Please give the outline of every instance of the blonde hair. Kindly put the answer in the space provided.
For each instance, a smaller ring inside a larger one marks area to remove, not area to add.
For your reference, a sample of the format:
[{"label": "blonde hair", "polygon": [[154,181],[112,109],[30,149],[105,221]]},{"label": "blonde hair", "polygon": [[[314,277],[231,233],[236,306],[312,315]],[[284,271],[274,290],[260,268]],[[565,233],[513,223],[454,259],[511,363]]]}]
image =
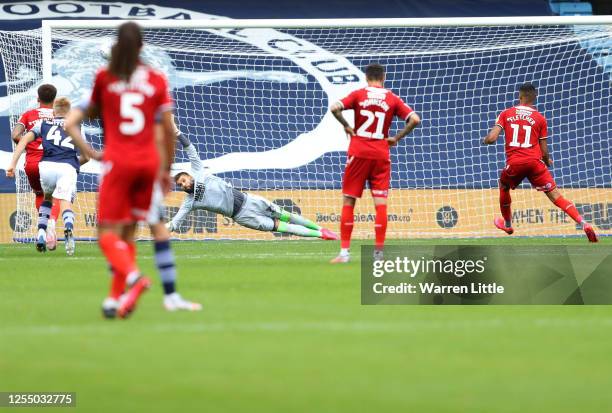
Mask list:
[{"label": "blonde hair", "polygon": [[70,110],[71,106],[70,100],[67,97],[63,96],[62,97],[58,97],[54,100],[53,105],[54,115],[58,116],[62,116],[67,114]]}]

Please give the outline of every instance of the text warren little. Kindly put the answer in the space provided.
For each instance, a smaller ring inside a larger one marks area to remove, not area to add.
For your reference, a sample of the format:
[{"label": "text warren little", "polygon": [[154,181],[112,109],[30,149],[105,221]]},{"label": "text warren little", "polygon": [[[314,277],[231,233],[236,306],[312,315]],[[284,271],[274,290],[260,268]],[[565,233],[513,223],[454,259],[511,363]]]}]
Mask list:
[{"label": "text warren little", "polygon": [[504,286],[493,283],[471,283],[467,285],[438,285],[434,283],[423,283],[414,284],[408,283],[402,283],[395,285],[385,285],[381,283],[373,283],[373,292],[377,294],[413,294],[417,293],[426,294],[504,294]]}]

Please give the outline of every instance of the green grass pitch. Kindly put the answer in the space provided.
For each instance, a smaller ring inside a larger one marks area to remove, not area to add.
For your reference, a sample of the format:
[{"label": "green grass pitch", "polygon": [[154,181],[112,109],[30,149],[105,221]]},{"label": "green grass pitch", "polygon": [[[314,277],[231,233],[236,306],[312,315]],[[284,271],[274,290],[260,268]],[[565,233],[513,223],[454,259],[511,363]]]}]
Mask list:
[{"label": "green grass pitch", "polygon": [[[139,243],[141,268],[156,281],[131,320],[103,321],[98,310],[109,283],[104,261],[94,244],[78,243],[76,257],[64,257],[62,245],[55,253],[37,254],[32,245],[0,245],[0,391],[77,391],[77,408],[68,411],[101,412],[392,412],[612,412],[610,369],[612,358],[612,307],[600,306],[360,306],[359,259],[345,266],[331,266],[327,262],[337,250],[337,243],[291,242],[186,242],[174,244],[179,271],[179,290],[188,298],[201,301],[205,310],[199,313],[166,313],[161,306],[162,293],[153,266],[151,244]],[[515,244],[584,244],[586,239],[508,239],[444,240],[448,243]],[[601,241],[612,247],[612,238]]]}]

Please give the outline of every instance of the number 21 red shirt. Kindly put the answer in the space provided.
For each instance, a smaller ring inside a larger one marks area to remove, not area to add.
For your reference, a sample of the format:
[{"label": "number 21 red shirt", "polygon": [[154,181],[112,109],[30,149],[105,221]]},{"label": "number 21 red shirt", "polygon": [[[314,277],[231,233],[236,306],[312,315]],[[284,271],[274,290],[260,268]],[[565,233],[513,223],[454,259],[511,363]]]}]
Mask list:
[{"label": "number 21 red shirt", "polygon": [[380,87],[369,86],[354,91],[340,101],[345,110],[353,110],[355,118],[354,126],[355,134],[351,139],[347,155],[368,159],[389,159],[389,147],[386,140],[388,136],[390,126],[395,115],[406,121],[414,113],[412,108],[391,91]]}]

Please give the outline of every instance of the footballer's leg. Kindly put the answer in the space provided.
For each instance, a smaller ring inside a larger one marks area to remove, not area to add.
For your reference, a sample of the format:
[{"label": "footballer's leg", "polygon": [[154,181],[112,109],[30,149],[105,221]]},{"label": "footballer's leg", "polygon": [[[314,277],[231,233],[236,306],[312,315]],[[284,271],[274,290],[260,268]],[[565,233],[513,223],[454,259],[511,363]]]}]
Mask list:
[{"label": "footballer's leg", "polygon": [[354,210],[357,198],[361,197],[366,180],[369,174],[369,160],[362,159],[352,156],[347,159],[342,185],[343,199],[343,205],[341,213],[340,232],[341,247],[340,253],[329,262],[334,263],[346,263],[350,261],[350,249],[351,237],[354,225]]},{"label": "footballer's leg", "polygon": [[511,200],[510,187],[500,182],[499,189],[499,198],[500,210],[503,217],[496,217],[494,221],[494,225],[499,229],[505,232],[510,235],[513,233],[512,223],[511,204]]},{"label": "footballer's leg", "polygon": [[387,201],[390,179],[390,160],[377,160],[373,162],[373,166],[368,180],[369,180],[376,213],[375,218],[375,243],[374,260],[382,260],[388,220],[387,209]]},{"label": "footballer's leg", "polygon": [[39,208],[38,213],[38,230],[36,238],[36,249],[40,252],[45,252],[47,249],[47,239],[46,233],[48,221],[50,217],[52,205],[52,199],[50,193],[47,199],[43,198],[43,200]]},{"label": "footballer's leg", "polygon": [[331,235],[324,228],[318,229],[314,229],[306,227],[301,225],[288,223],[289,222],[278,220],[280,219],[274,219],[274,226],[273,231],[276,231],[304,237],[314,237],[326,239],[332,239],[330,238],[325,238]]},{"label": "footballer's leg", "polygon": [[[29,183],[35,195],[35,206],[38,211],[45,200],[45,194],[43,190],[40,171],[40,162],[30,162],[25,164],[25,172]],[[47,223],[45,247],[46,250],[55,250],[57,243],[57,237],[55,231],[55,225],[58,213],[57,209],[59,204],[52,198],[52,206]]]},{"label": "footballer's leg", "polygon": [[536,162],[531,166],[532,170],[528,177],[533,187],[540,191],[544,191],[550,201],[572,218],[577,224],[581,226],[590,242],[597,242],[598,238],[592,226],[585,221],[572,202],[564,198],[556,187],[556,184],[547,166],[542,162]]},{"label": "footballer's leg", "polygon": [[[47,162],[41,162],[37,164],[38,170],[36,174],[38,178],[38,187],[36,190],[40,189],[43,199],[38,209],[39,214],[38,223],[38,230],[36,238],[36,249],[40,252],[45,252],[47,249],[47,232],[48,222],[51,216],[52,202],[52,195],[56,187],[58,176],[55,163]],[[29,177],[35,175],[31,169],[29,172]]]},{"label": "footballer's leg", "polygon": [[169,231],[163,223],[160,221],[154,224],[150,224],[150,228],[154,238],[155,261],[162,284],[164,295],[163,304],[165,309],[169,311],[185,310],[186,311],[199,311],[203,308],[201,304],[185,300],[176,290],[176,282],[177,274],[174,254],[171,248]]},{"label": "footballer's leg", "polygon": [[60,201],[60,205],[62,212],[62,218],[64,225],[65,247],[66,254],[70,256],[74,255],[75,251],[74,226],[75,217],[72,208],[72,202],[61,199]]},{"label": "footballer's leg", "polygon": [[136,275],[137,278],[140,274],[131,255],[128,244],[122,239],[123,227],[121,224],[113,224],[105,222],[100,222],[98,230],[98,239],[99,245],[109,264],[113,269],[113,278],[111,284],[109,295],[105,300],[102,307],[103,315],[107,318],[114,318],[117,314],[120,307],[120,297],[124,294],[126,286],[126,279],[130,276]]},{"label": "footballer's leg", "polygon": [[132,226],[132,224],[123,224],[132,220],[131,206],[130,202],[131,182],[132,175],[120,170],[116,164],[105,173],[101,182],[99,192],[99,200],[98,217],[99,221],[98,232],[98,241],[100,248],[105,256],[109,265],[113,268],[114,272],[108,297],[103,304],[103,315],[108,318],[113,318],[119,311],[119,299],[125,291],[127,277],[134,274],[138,276],[140,274],[128,244],[123,238],[125,231],[124,226]]},{"label": "footballer's leg", "polygon": [[354,225],[354,210],[357,198],[358,197],[349,195],[345,192],[343,196],[343,205],[341,213],[340,226],[340,235],[341,247],[338,255],[329,262],[335,264],[348,263],[350,260],[350,246],[352,233]]},{"label": "footballer's leg", "polygon": [[57,245],[57,241],[56,224],[59,214],[61,206],[61,201],[55,198],[53,198],[50,218],[48,222],[47,235],[47,246],[49,250],[55,250]]},{"label": "footballer's leg", "polygon": [[499,186],[499,204],[502,217],[496,217],[494,220],[494,226],[503,231],[509,235],[513,234],[511,204],[512,203],[510,191],[518,186],[524,178],[524,172],[521,166],[507,164],[502,171],[500,175]]},{"label": "footballer's leg", "polygon": [[185,300],[176,290],[176,282],[177,274],[174,254],[171,248],[170,239],[170,233],[164,223],[165,209],[163,204],[164,196],[160,185],[157,182],[154,187],[150,208],[147,217],[147,221],[154,239],[154,249],[155,261],[162,284],[164,292],[163,305],[166,310],[171,311],[183,310],[190,311],[198,311],[202,309],[201,304]]},{"label": "footballer's leg", "polygon": [[[339,238],[336,234],[329,230],[320,226],[306,218],[300,215],[288,212],[276,206],[278,211],[275,216],[279,222],[276,223],[277,231],[284,232],[294,233],[298,235],[309,237],[318,237],[327,240],[338,240]],[[292,232],[292,228],[305,234],[303,235],[299,233]]]},{"label": "footballer's leg", "polygon": [[252,194],[246,194],[243,205],[239,212],[233,217],[234,221],[240,225],[250,229],[269,232],[276,231],[306,237],[322,237],[321,231],[313,229],[300,225],[288,223],[287,221],[281,221],[282,210],[279,206],[260,196]]},{"label": "footballer's leg", "polygon": [[119,306],[117,310],[117,315],[122,318],[126,318],[136,309],[136,305],[141,295],[149,289],[151,284],[150,279],[140,273],[136,264],[136,256],[135,233],[137,225],[136,220],[130,224],[122,226],[121,238],[125,243],[130,261],[134,266],[134,270],[128,273],[123,284],[123,290],[126,286],[130,286],[128,290],[125,294],[120,294]]},{"label": "footballer's leg", "polygon": [[559,208],[569,215],[575,222],[581,226],[587,237],[590,242],[598,242],[597,236],[592,226],[584,220],[585,219],[581,216],[573,203],[562,196],[559,190],[555,188],[553,190],[546,192],[547,197]]},{"label": "footballer's leg", "polygon": [[58,172],[58,177],[55,188],[53,192],[53,200],[59,202],[62,213],[62,217],[64,225],[65,247],[66,254],[70,256],[74,255],[75,250],[74,229],[75,216],[71,206],[76,193],[77,172],[71,165],[65,164],[54,164]]},{"label": "footballer's leg", "polygon": [[[330,263],[337,264],[348,263],[350,260],[350,250],[351,238],[354,225],[354,209],[358,196],[352,196],[343,189],[343,203],[340,220],[340,252],[336,257],[330,260]],[[360,190],[363,191],[363,185]]]}]

